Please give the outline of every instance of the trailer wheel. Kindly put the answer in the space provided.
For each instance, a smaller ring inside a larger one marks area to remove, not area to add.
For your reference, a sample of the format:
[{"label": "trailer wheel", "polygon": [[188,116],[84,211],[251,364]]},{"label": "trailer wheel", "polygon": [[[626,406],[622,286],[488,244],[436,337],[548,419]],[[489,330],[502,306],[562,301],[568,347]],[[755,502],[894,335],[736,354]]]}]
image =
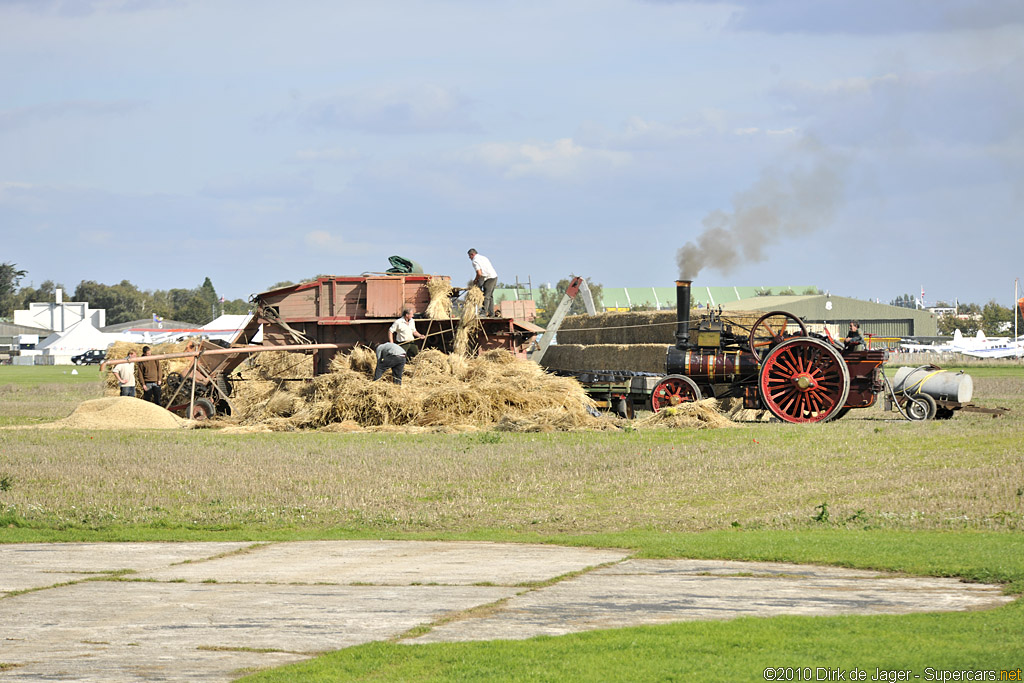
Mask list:
[{"label": "trailer wheel", "polygon": [[683,375],[668,375],[655,386],[650,399],[651,410],[656,413],[667,407],[678,405],[681,403],[699,401],[702,397],[700,389],[692,379]]},{"label": "trailer wheel", "polygon": [[767,352],[761,365],[758,378],[758,386],[762,402],[772,415],[786,422],[795,423],[824,422],[835,418],[845,406],[849,394],[850,376],[844,359],[832,345],[812,337],[788,338]]},{"label": "trailer wheel", "polygon": [[916,394],[909,397],[905,405],[905,409],[908,417],[914,421],[921,421],[934,419],[937,413],[937,404],[932,396],[925,394]]},{"label": "trailer wheel", "polygon": [[212,418],[216,415],[216,411],[212,402],[205,398],[197,398],[192,407],[191,419],[196,420],[204,420]]}]

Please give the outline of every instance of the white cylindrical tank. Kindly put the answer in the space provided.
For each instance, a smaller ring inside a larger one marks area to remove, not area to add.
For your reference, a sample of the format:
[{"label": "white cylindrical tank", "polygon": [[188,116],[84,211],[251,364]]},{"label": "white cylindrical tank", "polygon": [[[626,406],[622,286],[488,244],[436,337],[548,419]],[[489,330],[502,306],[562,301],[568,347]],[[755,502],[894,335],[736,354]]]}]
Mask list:
[{"label": "white cylindrical tank", "polygon": [[918,393],[926,394],[938,400],[954,401],[960,403],[968,403],[973,395],[973,382],[971,376],[962,372],[954,373],[927,366],[919,368],[902,367],[898,369],[894,378],[893,387],[897,394],[905,392],[911,395]]}]

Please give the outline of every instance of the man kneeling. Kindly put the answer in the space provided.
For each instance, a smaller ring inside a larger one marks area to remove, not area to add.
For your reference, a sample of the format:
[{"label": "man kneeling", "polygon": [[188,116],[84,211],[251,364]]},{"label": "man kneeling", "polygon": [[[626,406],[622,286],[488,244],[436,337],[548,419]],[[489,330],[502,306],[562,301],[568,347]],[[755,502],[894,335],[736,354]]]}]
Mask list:
[{"label": "man kneeling", "polygon": [[397,344],[390,342],[386,342],[379,345],[376,350],[376,356],[377,360],[374,381],[380,380],[385,370],[391,368],[394,384],[402,384],[402,377],[406,360],[406,353],[402,347]]}]

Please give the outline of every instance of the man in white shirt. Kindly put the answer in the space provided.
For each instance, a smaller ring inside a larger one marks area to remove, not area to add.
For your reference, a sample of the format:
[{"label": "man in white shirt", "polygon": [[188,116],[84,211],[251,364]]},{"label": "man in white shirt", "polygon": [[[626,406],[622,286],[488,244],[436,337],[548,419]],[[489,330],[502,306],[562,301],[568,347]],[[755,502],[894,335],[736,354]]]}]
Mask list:
[{"label": "man in white shirt", "polygon": [[413,318],[413,313],[411,309],[405,308],[402,317],[394,321],[388,332],[388,341],[391,343],[396,343],[404,349],[409,359],[413,359],[419,350],[415,343],[416,338],[425,338],[425,336],[416,330]]},{"label": "man in white shirt", "polygon": [[481,288],[484,296],[483,309],[486,316],[493,317],[494,313],[493,306],[493,292],[497,282],[497,274],[489,259],[479,253],[474,249],[469,249],[468,254],[476,273],[475,284]]},{"label": "man in white shirt", "polygon": [[[120,390],[120,396],[125,396],[136,397],[136,376],[134,363],[126,362],[118,365],[114,367],[113,372],[118,382]],[[136,355],[135,351],[130,351],[125,359],[130,360],[134,359]]]}]

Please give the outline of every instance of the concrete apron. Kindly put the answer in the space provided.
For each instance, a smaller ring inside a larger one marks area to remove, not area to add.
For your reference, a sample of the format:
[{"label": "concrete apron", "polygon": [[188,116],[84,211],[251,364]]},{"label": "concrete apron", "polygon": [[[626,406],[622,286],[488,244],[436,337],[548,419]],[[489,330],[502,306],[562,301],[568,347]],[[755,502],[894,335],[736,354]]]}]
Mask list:
[{"label": "concrete apron", "polygon": [[[993,608],[1011,601],[998,586],[962,583],[952,579],[918,578],[826,567],[702,560],[628,560],[626,551],[499,543],[391,541],[326,541],[259,544],[209,543],[0,544],[0,681],[51,679],[105,681],[226,681],[253,670],[277,666],[360,643],[399,638],[408,643],[522,638],[626,626],[742,616],[872,614]],[[432,626],[417,636],[402,637],[410,628]]]}]

